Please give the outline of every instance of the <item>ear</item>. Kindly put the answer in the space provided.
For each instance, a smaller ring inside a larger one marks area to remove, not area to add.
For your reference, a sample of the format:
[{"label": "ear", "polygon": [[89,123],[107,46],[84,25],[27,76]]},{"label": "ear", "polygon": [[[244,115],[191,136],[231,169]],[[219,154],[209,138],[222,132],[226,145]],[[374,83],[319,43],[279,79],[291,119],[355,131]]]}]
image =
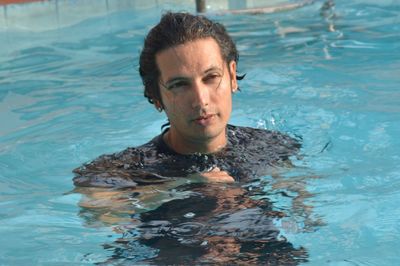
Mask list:
[{"label": "ear", "polygon": [[236,66],[237,66],[235,61],[233,59],[229,64],[229,74],[230,72],[231,85],[232,93],[236,92],[238,88],[238,85],[236,75]]},{"label": "ear", "polygon": [[163,107],[160,101],[156,100],[154,100],[154,104],[157,110],[157,111],[162,112],[163,108]]}]

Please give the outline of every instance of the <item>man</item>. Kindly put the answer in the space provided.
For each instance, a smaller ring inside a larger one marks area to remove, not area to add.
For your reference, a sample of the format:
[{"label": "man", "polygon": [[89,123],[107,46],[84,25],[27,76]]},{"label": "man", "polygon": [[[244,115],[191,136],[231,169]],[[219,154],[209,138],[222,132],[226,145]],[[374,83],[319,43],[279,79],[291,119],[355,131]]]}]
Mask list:
[{"label": "man", "polygon": [[[154,264],[253,264],[296,265],[307,260],[307,252],[302,248],[297,249],[279,235],[279,230],[274,226],[273,219],[283,217],[283,213],[274,210],[263,190],[263,183],[251,189],[241,183],[271,173],[272,167],[285,165],[291,156],[298,152],[300,145],[297,141],[281,133],[258,129],[234,126],[228,124],[232,109],[232,94],[239,90],[238,81],[244,76],[237,76],[236,71],[239,56],[234,43],[222,25],[211,21],[204,17],[183,13],[166,13],[158,24],[151,30],[146,38],[140,60],[140,74],[145,88],[144,95],[160,112],[165,111],[169,121],[165,130],[146,144],[111,155],[105,155],[75,170],[74,182],[76,186],[89,187],[124,188],[120,190],[93,192],[82,189],[93,201],[81,202],[82,210],[80,214],[91,222],[95,216],[105,223],[116,224],[122,215],[128,213],[134,227],[124,232],[124,237],[112,244],[114,254],[104,263],[112,263],[116,261],[128,261],[133,264],[144,262]],[[186,181],[220,183],[234,183],[229,185],[213,184],[187,184]],[[169,186],[156,185],[154,189],[148,189],[156,183],[165,183]],[[132,205],[133,201],[141,203],[136,208]],[[176,187],[173,193],[167,188]]]},{"label": "man", "polygon": [[101,156],[92,162],[74,170],[74,185],[79,186],[102,187],[134,187],[138,185],[156,183],[183,177],[193,180],[211,182],[230,182],[247,180],[267,174],[273,166],[279,166],[289,161],[289,156],[296,154],[301,146],[297,141],[281,133],[264,130],[233,126],[228,124],[232,108],[232,94],[239,90],[238,81],[244,76],[237,76],[236,71],[239,56],[234,43],[222,24],[213,22],[206,18],[185,13],[166,13],[158,24],[149,33],[145,40],[143,50],[140,57],[140,74],[145,88],[144,95],[160,112],[164,110],[169,120],[168,127],[161,134],[146,144],[135,148],[130,148],[115,154]]}]

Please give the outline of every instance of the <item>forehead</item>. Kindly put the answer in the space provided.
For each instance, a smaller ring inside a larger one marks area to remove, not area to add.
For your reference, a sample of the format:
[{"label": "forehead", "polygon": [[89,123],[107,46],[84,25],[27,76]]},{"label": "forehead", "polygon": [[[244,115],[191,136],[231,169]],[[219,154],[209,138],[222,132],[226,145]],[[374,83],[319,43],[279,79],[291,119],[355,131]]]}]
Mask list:
[{"label": "forehead", "polygon": [[156,54],[156,62],[161,74],[161,78],[165,80],[174,76],[191,76],[196,73],[201,73],[212,67],[221,67],[224,61],[218,43],[211,37],[209,38],[199,39],[175,46],[171,47]]}]

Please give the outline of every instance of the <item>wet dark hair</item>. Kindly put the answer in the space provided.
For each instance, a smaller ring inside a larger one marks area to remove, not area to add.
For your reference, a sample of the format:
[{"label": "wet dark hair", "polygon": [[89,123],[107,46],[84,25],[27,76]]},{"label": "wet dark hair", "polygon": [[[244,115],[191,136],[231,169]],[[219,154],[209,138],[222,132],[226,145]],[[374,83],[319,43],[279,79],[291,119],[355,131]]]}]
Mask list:
[{"label": "wet dark hair", "polygon": [[[144,46],[140,56],[139,67],[140,74],[144,87],[144,95],[152,105],[158,100],[162,105],[159,84],[160,71],[156,63],[156,55],[162,51],[175,46],[200,39],[211,37],[217,42],[220,48],[223,60],[228,63],[232,61],[238,62],[239,56],[235,45],[233,41],[222,24],[214,22],[204,16],[198,15],[193,15],[189,13],[176,13],[168,12],[162,16],[159,23],[151,29],[144,41]],[[239,81],[245,77],[237,75]]]}]

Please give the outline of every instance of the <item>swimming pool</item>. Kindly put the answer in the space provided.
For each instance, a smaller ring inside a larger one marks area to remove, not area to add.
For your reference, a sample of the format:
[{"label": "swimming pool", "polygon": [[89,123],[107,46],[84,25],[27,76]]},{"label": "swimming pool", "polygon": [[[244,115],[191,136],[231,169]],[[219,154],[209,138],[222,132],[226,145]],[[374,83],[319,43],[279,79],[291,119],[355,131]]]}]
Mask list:
[{"label": "swimming pool", "polygon": [[[323,0],[288,12],[252,15],[229,15],[211,14],[212,18],[222,22],[234,37],[241,55],[238,69],[247,76],[240,84],[241,92],[234,96],[233,124],[280,130],[303,138],[302,158],[293,161],[296,167],[283,171],[277,175],[261,177],[261,183],[249,184],[255,187],[263,183],[263,193],[258,196],[272,202],[273,210],[283,211],[287,216],[273,221],[280,232],[296,249],[303,247],[307,252],[307,265],[399,265],[397,252],[400,246],[400,140],[395,136],[400,136],[400,7],[397,1],[335,1],[335,7],[322,10]],[[156,256],[157,250],[134,242],[135,223],[117,219],[102,208],[89,212],[79,207],[82,195],[72,192],[72,169],[104,153],[110,153],[141,144],[160,132],[160,127],[166,120],[143,99],[137,62],[144,35],[156,21],[164,8],[193,11],[193,7],[171,4],[102,14],[54,28],[45,27],[35,31],[3,26],[0,36],[0,265],[50,265],[108,263],[134,263],[145,257]],[[158,202],[188,197],[184,191],[160,191]],[[153,209],[153,205],[132,199],[132,206]],[[128,246],[120,239],[133,239]]]}]

